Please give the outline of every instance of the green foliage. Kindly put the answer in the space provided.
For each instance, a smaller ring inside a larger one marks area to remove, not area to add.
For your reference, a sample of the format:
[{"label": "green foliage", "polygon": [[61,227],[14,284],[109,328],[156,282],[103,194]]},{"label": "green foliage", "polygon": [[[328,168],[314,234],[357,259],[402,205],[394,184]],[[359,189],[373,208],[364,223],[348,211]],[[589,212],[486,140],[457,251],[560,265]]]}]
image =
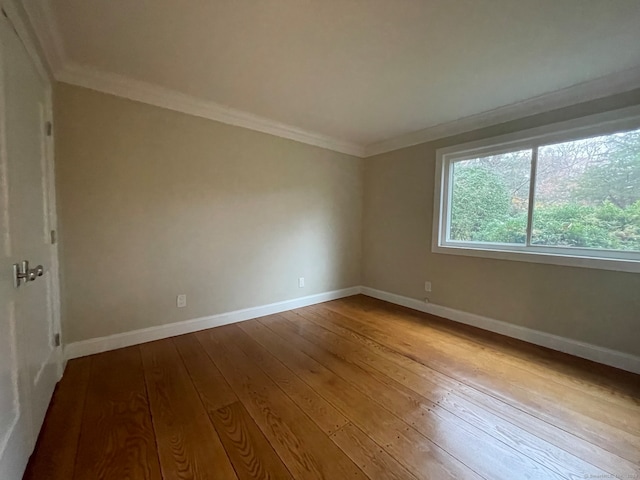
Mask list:
[{"label": "green foliage", "polygon": [[[586,170],[571,192],[570,200],[560,203],[536,203],[533,222],[532,243],[540,245],[640,251],[640,173],[640,134],[634,149],[625,144],[609,153],[607,161]],[[462,162],[455,165],[452,197],[451,240],[523,244],[526,239],[527,212],[522,200],[509,193],[509,187],[503,178],[491,168],[466,165]],[[598,182],[603,177],[606,181]]]},{"label": "green foliage", "polygon": [[485,226],[479,234],[480,241],[496,243],[501,243],[524,244],[526,240],[527,213],[520,213],[501,219],[496,219]]},{"label": "green foliage", "polygon": [[484,241],[481,233],[486,225],[494,221],[503,219],[508,213],[510,205],[510,198],[503,180],[487,168],[465,166],[462,162],[455,165],[454,170],[455,181],[453,185],[450,235],[452,239],[464,241]]},{"label": "green foliage", "polygon": [[594,206],[570,204],[537,208],[534,217],[534,228],[532,238],[534,244],[591,248],[623,250],[640,250],[640,201],[623,209],[607,201],[600,205]]},{"label": "green foliage", "polygon": [[608,201],[623,209],[635,203],[640,197],[640,130],[613,137],[611,144],[607,144],[608,150],[597,164],[592,166],[584,173],[575,190],[576,196],[580,199],[592,204]]},{"label": "green foliage", "polygon": [[570,204],[544,206],[537,208],[534,215],[534,222],[531,243],[545,245],[578,247],[589,248],[613,248],[606,223],[597,219],[596,208],[572,203]]}]

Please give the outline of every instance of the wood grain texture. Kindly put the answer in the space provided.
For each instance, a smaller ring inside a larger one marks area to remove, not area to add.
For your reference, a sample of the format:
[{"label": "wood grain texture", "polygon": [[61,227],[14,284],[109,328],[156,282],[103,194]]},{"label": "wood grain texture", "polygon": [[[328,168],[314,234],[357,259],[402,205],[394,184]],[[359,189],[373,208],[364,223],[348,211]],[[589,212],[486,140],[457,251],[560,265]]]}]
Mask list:
[{"label": "wood grain texture", "polygon": [[[615,472],[620,475],[634,475],[637,470],[637,466],[626,460],[605,450],[602,446],[591,443],[550,423],[544,422],[514,406],[476,389],[410,358],[384,344],[362,334],[363,329],[351,330],[345,326],[350,325],[350,318],[337,314],[332,310],[318,308],[309,307],[282,314],[289,319],[293,319],[308,328],[311,322],[318,326],[335,333],[345,340],[349,340],[363,348],[368,349],[371,353],[361,357],[368,361],[373,353],[386,359],[389,363],[374,362],[377,369],[403,383],[408,384],[419,393],[435,401],[443,397],[434,397],[431,393],[444,391],[462,393],[465,398],[506,419],[512,424],[541,439],[550,445],[566,451],[596,467],[594,471]],[[377,340],[393,344],[394,338],[382,336]],[[294,312],[299,317],[290,317]],[[362,315],[367,319],[367,314]]]},{"label": "wood grain texture", "polygon": [[510,479],[638,478],[640,474],[640,377],[363,296],[355,296],[258,319],[72,361],[56,391],[25,478],[29,480],[259,478],[284,479]]},{"label": "wood grain texture", "polygon": [[325,307],[341,306],[353,306],[365,313],[370,312],[377,315],[383,312],[409,319],[423,326],[428,323],[430,328],[448,333],[450,337],[462,337],[472,341],[477,345],[507,354],[504,358],[509,361],[525,360],[520,365],[539,370],[545,375],[552,374],[554,382],[561,380],[575,386],[585,393],[596,394],[606,400],[624,405],[640,405],[640,386],[638,375],[612,367],[576,357],[560,352],[470,326],[454,322],[362,295],[350,297],[346,303],[326,303]]},{"label": "wood grain texture", "polygon": [[285,480],[292,478],[288,471],[269,443],[244,407],[240,401],[214,411],[211,419],[220,435],[240,480],[258,479]]},{"label": "wood grain texture", "polygon": [[141,345],[146,380],[155,433],[158,440],[158,452],[164,478],[201,480],[212,479],[229,480],[237,478],[216,431],[210,422],[207,413],[172,341],[164,340]]},{"label": "wood grain texture", "polygon": [[319,392],[348,418],[363,430],[418,478],[482,478],[402,420],[402,411],[394,415],[360,391],[351,383],[338,376],[328,368],[310,357],[268,328],[262,322],[268,323],[274,316],[262,318],[260,322],[247,322],[238,326],[268,350],[277,354],[302,379]]},{"label": "wood grain texture", "polygon": [[[462,418],[469,424],[531,459],[562,477],[584,475],[585,471],[599,475],[607,474],[595,466],[576,457],[559,448],[542,441],[537,437],[457,395],[452,392],[457,388],[450,382],[445,380],[444,389],[439,383],[427,380],[407,369],[398,366],[383,356],[374,351],[370,351],[356,343],[335,334],[320,327],[316,323],[306,321],[305,314],[298,315],[291,313],[281,315],[291,321],[289,330],[297,327],[296,331],[302,336],[319,346],[359,366],[373,376],[388,381],[379,375],[382,373],[418,394],[434,403],[430,404],[431,411],[443,419],[444,423],[451,421],[458,423],[456,417]],[[421,400],[417,397],[413,397],[416,402]]]},{"label": "wood grain texture", "polygon": [[[424,333],[424,325],[428,324],[433,336],[445,342],[452,342],[461,347],[468,347],[483,355],[491,357],[512,368],[514,374],[520,369],[534,376],[535,381],[540,374],[553,385],[559,384],[566,387],[565,395],[569,396],[569,402],[577,401],[578,405],[591,406],[590,402],[584,403],[583,398],[598,397],[602,402],[616,404],[617,407],[637,412],[640,405],[640,386],[637,381],[637,375],[593,362],[548,349],[466,325],[460,324],[368,297],[361,296],[344,303],[328,303],[321,306],[333,311],[352,312],[356,317],[363,313],[372,312],[378,320],[391,319],[410,329]],[[614,414],[610,419],[615,423],[622,420]],[[544,394],[549,389],[545,388],[537,393]],[[640,425],[640,420],[634,418],[635,425]],[[597,412],[596,415],[605,414],[608,412]]]},{"label": "wood grain texture", "polygon": [[195,334],[232,387],[294,477],[314,479],[335,478],[366,478],[360,469],[305,415],[303,411],[240,350],[234,344],[233,333],[235,326],[227,326]]},{"label": "wood grain texture", "polygon": [[26,480],[67,479],[73,479],[76,456],[87,389],[89,383],[91,359],[87,357],[73,360],[67,364],[65,373],[55,391],[39,436],[38,441],[23,478]]},{"label": "wood grain texture", "polygon": [[558,479],[565,478],[525,455],[520,454],[503,443],[492,441],[488,435],[469,424],[459,421],[454,415],[425,398],[406,388],[398,382],[382,374],[373,368],[362,368],[350,362],[344,352],[327,345],[327,350],[305,339],[303,329],[298,329],[282,318],[275,316],[268,320],[261,321],[280,335],[291,345],[306,353],[320,363],[328,366],[335,373],[356,387],[364,394],[373,399],[390,412],[400,412],[403,419],[430,440],[464,464],[482,476],[496,479],[511,480],[521,472],[526,471],[529,479]]},{"label": "wood grain texture", "polygon": [[[503,378],[527,377],[526,388],[532,390],[542,402],[563,395],[564,403],[570,410],[623,431],[634,433],[640,431],[640,406],[635,402],[610,394],[616,390],[609,389],[608,395],[602,397],[602,388],[591,388],[578,381],[575,377],[569,382],[566,376],[555,372],[552,376],[548,376],[548,369],[534,361],[522,359],[511,353],[511,349],[496,342],[490,343],[491,348],[479,348],[478,341],[463,328],[454,336],[448,323],[433,321],[433,327],[428,339],[437,342],[456,352],[475,352],[476,362],[494,363],[494,374]],[[389,318],[406,328],[412,335],[416,334],[422,343],[424,331],[422,327],[425,319],[419,312],[394,317],[393,312],[382,311],[381,318]],[[611,412],[615,404],[615,412],[626,412],[627,415],[621,416]],[[433,316],[428,316],[430,321]]]},{"label": "wood grain texture", "polygon": [[194,335],[185,335],[173,339],[173,340],[188,371],[192,382],[196,388],[204,405],[208,412],[212,412],[221,407],[234,403],[239,400],[223,376],[211,360]]},{"label": "wood grain texture", "polygon": [[369,437],[357,427],[350,423],[331,435],[331,439],[357,464],[362,468],[362,469],[370,478],[380,480],[414,480],[417,478],[410,473],[398,462],[378,445]]},{"label": "wood grain texture", "polygon": [[139,348],[130,347],[91,357],[91,376],[87,392],[76,464],[74,479],[79,480],[94,479],[107,480],[137,479],[153,480],[162,478],[157,455],[155,438],[151,421]]},{"label": "wood grain texture", "polygon": [[284,364],[253,340],[242,330],[238,328],[233,333],[239,348],[250,358],[326,433],[331,434],[349,421],[340,412],[298,377]]},{"label": "wood grain texture", "polygon": [[[413,317],[408,319],[384,308],[379,309],[378,313],[363,312],[347,302],[329,302],[328,306],[310,307],[314,312],[319,308],[329,315],[334,311],[347,312],[341,317],[349,327],[366,336],[375,339],[417,362],[427,365],[476,389],[535,416],[541,420],[558,426],[595,445],[606,445],[606,450],[632,462],[637,461],[637,454],[640,450],[640,438],[637,434],[631,433],[584,414],[580,406],[564,401],[563,391],[551,392],[552,372],[547,382],[536,382],[536,388],[531,387],[530,376],[517,369],[508,369],[499,359],[488,354],[489,348],[471,345],[460,337],[444,338],[434,329],[426,329],[417,324]],[[585,396],[584,402],[600,402]],[[399,328],[402,332],[402,336],[397,335]]]}]

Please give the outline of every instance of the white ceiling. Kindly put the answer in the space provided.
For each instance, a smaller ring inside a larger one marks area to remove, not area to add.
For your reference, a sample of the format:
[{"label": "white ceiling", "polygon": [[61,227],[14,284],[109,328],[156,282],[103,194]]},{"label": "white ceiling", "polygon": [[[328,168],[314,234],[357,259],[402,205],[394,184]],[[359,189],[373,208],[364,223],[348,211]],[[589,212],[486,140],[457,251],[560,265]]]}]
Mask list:
[{"label": "white ceiling", "polygon": [[[640,84],[640,0],[151,0],[53,0],[42,9],[48,14],[49,42],[63,65],[53,66],[59,69],[72,65],[144,82],[216,104],[361,147],[450,122],[620,72],[626,80],[620,88],[629,89]],[[609,84],[600,80],[598,89]]]}]

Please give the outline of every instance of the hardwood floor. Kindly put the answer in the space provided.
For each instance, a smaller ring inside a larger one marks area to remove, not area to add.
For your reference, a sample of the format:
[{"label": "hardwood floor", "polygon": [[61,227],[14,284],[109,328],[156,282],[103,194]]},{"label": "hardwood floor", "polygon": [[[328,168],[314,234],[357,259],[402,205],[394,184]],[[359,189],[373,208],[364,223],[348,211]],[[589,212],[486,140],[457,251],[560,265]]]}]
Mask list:
[{"label": "hardwood floor", "polygon": [[70,361],[54,396],[35,451],[24,478],[28,479],[300,479],[505,479],[640,478],[640,376],[635,375],[393,305],[360,295],[231,325]]}]

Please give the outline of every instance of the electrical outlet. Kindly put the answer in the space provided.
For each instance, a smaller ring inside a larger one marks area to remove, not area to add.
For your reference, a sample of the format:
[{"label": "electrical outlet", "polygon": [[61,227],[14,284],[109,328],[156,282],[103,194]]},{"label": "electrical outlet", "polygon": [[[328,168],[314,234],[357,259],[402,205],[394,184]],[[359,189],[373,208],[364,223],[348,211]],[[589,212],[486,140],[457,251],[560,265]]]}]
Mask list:
[{"label": "electrical outlet", "polygon": [[180,308],[186,307],[187,303],[187,298],[186,294],[179,294],[177,297],[177,307]]},{"label": "electrical outlet", "polygon": [[298,282],[298,283],[299,288],[304,288],[305,286],[305,281],[304,277],[299,277]]},{"label": "electrical outlet", "polygon": [[425,291],[427,292],[431,292],[432,290],[432,286],[430,281],[425,281]]}]

